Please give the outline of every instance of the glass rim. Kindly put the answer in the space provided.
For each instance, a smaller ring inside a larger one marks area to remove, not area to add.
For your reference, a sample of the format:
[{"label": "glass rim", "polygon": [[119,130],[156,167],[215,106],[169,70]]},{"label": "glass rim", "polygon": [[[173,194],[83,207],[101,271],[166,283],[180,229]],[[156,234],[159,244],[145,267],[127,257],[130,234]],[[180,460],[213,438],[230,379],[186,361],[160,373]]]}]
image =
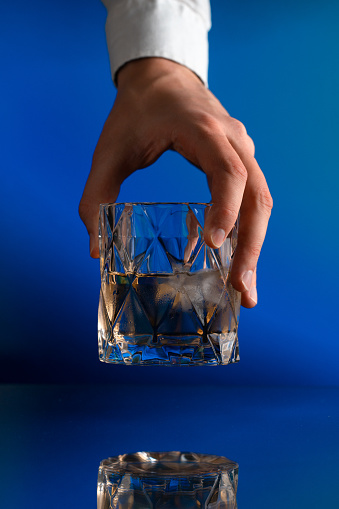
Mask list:
[{"label": "glass rim", "polygon": [[210,203],[204,202],[109,202],[107,203],[100,203],[100,208],[103,207],[109,207],[121,205],[144,205],[148,206],[153,205],[197,205],[212,206],[213,204],[211,201]]},{"label": "glass rim", "polygon": [[[137,468],[145,464],[149,465],[148,471],[137,471],[139,477],[149,476],[151,474],[155,474],[159,477],[168,477],[169,475],[174,478],[179,477],[184,477],[203,476],[209,473],[224,472],[228,472],[239,468],[239,464],[225,457],[212,454],[181,452],[179,451],[149,452],[140,451],[136,453],[123,454],[106,458],[100,462],[100,469],[110,472],[128,475],[132,473],[136,474],[133,467]],[[193,464],[197,466],[201,466],[206,471],[199,474],[195,472],[191,473],[176,471],[158,471],[155,466],[160,463],[183,465]]]}]

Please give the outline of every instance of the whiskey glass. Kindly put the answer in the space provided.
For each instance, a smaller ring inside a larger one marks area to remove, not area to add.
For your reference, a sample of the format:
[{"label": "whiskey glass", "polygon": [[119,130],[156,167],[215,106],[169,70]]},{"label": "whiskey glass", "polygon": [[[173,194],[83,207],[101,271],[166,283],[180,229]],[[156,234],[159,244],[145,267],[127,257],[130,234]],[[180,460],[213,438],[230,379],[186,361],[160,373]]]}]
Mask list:
[{"label": "whiskey glass", "polygon": [[230,272],[237,241],[237,222],[219,249],[211,249],[204,241],[204,223],[212,204],[205,203],[116,203],[100,205],[99,236],[101,284],[98,317],[99,360],[107,363],[132,365],[197,366],[223,365],[239,361],[238,333],[240,294],[231,285]]}]

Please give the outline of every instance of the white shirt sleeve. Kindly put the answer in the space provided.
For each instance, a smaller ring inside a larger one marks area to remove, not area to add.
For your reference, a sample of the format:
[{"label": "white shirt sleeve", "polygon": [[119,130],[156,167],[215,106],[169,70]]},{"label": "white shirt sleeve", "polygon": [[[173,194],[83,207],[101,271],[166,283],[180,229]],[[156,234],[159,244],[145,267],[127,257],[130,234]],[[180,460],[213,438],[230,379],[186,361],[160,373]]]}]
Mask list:
[{"label": "white shirt sleeve", "polygon": [[161,57],[175,61],[187,67],[199,76],[207,87],[208,59],[208,32],[211,26],[210,0],[102,0],[108,11],[106,26],[106,34],[113,82],[119,68],[129,61],[145,57]]}]

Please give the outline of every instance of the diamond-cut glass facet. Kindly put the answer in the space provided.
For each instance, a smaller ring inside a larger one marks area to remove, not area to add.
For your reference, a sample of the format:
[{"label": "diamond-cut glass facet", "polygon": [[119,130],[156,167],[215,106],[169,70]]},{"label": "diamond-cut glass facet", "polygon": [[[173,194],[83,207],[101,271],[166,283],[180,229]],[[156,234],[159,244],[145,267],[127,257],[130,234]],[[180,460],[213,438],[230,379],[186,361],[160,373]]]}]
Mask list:
[{"label": "diamond-cut glass facet", "polygon": [[99,359],[105,362],[130,364],[207,365],[227,364],[239,360],[237,331],[239,318],[240,294],[234,290],[229,281],[229,274],[236,242],[236,225],[221,247],[215,250],[205,245],[203,237],[203,225],[210,206],[206,204],[128,204],[100,205],[100,231],[101,286],[99,312]]}]

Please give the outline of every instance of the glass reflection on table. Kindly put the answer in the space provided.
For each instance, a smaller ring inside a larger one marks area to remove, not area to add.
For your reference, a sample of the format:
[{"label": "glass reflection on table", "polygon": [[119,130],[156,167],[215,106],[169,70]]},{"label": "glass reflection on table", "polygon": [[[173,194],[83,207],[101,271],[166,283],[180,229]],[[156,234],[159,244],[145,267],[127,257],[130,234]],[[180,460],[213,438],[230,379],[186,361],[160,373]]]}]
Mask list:
[{"label": "glass reflection on table", "polygon": [[176,508],[191,509],[195,508],[218,509],[237,509],[236,497],[238,478],[238,464],[221,456],[184,452],[173,451],[169,452],[141,452],[113,457],[101,461],[98,474],[97,495],[97,509],[165,509]]}]

